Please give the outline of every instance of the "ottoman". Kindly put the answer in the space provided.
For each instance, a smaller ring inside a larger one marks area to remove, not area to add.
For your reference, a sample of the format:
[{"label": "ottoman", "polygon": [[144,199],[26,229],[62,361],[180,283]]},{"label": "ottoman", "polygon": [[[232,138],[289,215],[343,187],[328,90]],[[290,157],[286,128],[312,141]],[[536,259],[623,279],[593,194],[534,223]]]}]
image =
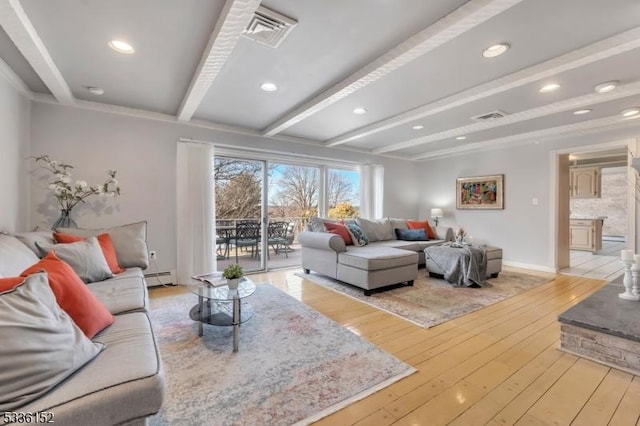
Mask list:
[{"label": "ottoman", "polygon": [[363,246],[365,247],[350,248],[347,252],[338,253],[337,279],[364,289],[364,295],[371,295],[372,290],[405,282],[409,285],[413,285],[413,281],[417,278],[418,253],[411,251],[381,246]]},{"label": "ottoman", "polygon": [[[502,269],[502,259],[503,253],[501,248],[490,246],[486,246],[484,247],[487,260],[487,278],[497,278]],[[442,277],[444,273],[429,257],[425,250],[425,260],[426,268],[429,274],[428,275]]]}]

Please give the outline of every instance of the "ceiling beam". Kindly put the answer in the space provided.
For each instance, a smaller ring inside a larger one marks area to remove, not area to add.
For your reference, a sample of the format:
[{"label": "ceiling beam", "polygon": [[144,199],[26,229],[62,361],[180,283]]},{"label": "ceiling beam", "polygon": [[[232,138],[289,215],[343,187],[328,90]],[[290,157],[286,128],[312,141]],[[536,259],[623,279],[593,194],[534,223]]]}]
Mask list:
[{"label": "ceiling beam", "polygon": [[424,160],[472,152],[489,149],[495,149],[507,144],[524,143],[524,142],[545,140],[563,136],[570,133],[571,135],[589,133],[607,128],[615,129],[633,126],[640,126],[640,119],[637,117],[623,119],[619,113],[612,116],[544,129],[493,139],[472,143],[425,153],[413,156],[411,160]]},{"label": "ceiling beam", "polygon": [[640,82],[635,82],[620,86],[613,91],[605,93],[595,92],[545,105],[505,116],[497,119],[481,122],[477,122],[467,125],[435,133],[422,137],[409,140],[372,150],[373,153],[379,154],[418,146],[453,138],[459,136],[468,135],[474,132],[496,128],[564,112],[575,110],[623,98],[640,94]]},{"label": "ceiling beam", "polygon": [[180,121],[189,121],[201,103],[211,85],[218,75],[234,49],[240,37],[260,4],[260,0],[227,0],[214,28],[186,94],[179,109],[177,116]]},{"label": "ceiling beam", "polygon": [[280,133],[288,128],[371,84],[392,72],[404,66],[423,55],[483,23],[524,0],[471,0],[425,29],[419,32],[338,83],[287,114],[266,128],[262,133],[268,137]]},{"label": "ceiling beam", "polygon": [[73,105],[75,99],[68,85],[61,74],[29,19],[23,9],[18,0],[0,0],[0,24],[12,41],[59,103],[67,105]]},{"label": "ceiling beam", "polygon": [[640,44],[640,26],[625,32],[547,61],[463,91],[453,95],[408,111],[339,136],[326,142],[325,146],[335,146],[368,136],[427,117],[522,86],[564,72],[638,48]]}]

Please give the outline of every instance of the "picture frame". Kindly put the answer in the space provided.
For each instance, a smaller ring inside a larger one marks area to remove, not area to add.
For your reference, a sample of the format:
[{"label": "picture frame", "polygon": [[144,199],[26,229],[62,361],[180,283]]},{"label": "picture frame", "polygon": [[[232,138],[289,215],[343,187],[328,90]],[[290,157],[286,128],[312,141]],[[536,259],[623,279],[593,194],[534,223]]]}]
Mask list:
[{"label": "picture frame", "polygon": [[457,178],[456,183],[456,209],[504,209],[504,176],[503,174],[485,176]]}]

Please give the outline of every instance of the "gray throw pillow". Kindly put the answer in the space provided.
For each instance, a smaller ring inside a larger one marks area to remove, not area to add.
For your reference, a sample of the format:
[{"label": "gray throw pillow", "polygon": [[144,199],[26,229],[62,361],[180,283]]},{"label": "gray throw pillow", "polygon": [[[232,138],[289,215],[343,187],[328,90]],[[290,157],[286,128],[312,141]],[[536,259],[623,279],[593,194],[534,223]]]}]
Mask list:
[{"label": "gray throw pillow", "polygon": [[396,228],[395,231],[398,240],[413,241],[428,241],[428,237],[424,228],[420,229],[406,229]]},{"label": "gray throw pillow", "polygon": [[375,220],[370,220],[361,218],[357,218],[356,223],[361,227],[368,238],[369,242],[382,241],[386,241],[395,239],[395,234],[390,222],[387,218]]},{"label": "gray throw pillow", "polygon": [[24,244],[18,240],[15,236],[4,234],[0,234],[0,275],[7,277],[19,276],[25,269],[38,262],[39,260],[38,256]]},{"label": "gray throw pillow", "polygon": [[72,268],[85,283],[101,281],[113,277],[113,274],[107,263],[101,248],[96,237],[90,237],[84,240],[71,243],[48,245],[42,245],[36,241],[36,246],[41,250],[42,258],[53,249],[57,256],[72,267]]},{"label": "gray throw pillow", "polygon": [[42,245],[45,244],[55,244],[56,242],[53,236],[53,232],[50,230],[46,231],[35,231],[19,233],[15,234],[15,237],[19,240],[35,253],[36,255],[40,256],[40,250],[37,248],[36,243],[37,242]]},{"label": "gray throw pillow", "polygon": [[149,264],[148,251],[146,242],[147,236],[147,223],[144,221],[110,228],[92,229],[68,228],[57,228],[57,232],[65,233],[83,237],[96,236],[105,233],[109,234],[116,252],[118,263],[122,268],[137,267],[144,269],[148,268]]},{"label": "gray throw pillow", "polygon": [[105,345],[90,341],[68,315],[59,306],[49,285],[46,273],[42,272],[27,277],[24,282],[13,289],[0,294],[0,359],[2,363],[0,370],[0,412],[12,411],[40,397],[95,357],[104,349]]}]

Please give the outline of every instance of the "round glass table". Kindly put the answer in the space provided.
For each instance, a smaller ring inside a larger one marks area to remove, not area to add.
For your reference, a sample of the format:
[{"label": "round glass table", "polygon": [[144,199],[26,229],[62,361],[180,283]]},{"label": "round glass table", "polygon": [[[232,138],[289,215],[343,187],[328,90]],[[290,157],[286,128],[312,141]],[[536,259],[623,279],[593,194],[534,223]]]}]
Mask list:
[{"label": "round glass table", "polygon": [[190,309],[190,315],[191,319],[198,322],[198,332],[199,336],[203,336],[203,324],[208,324],[218,326],[233,326],[233,351],[238,352],[239,329],[240,324],[249,320],[253,314],[253,307],[244,300],[255,292],[256,288],[255,284],[247,277],[243,277],[240,281],[237,289],[231,289],[226,285],[214,287],[215,286],[202,285],[193,288],[192,292],[198,296],[198,303]]}]

